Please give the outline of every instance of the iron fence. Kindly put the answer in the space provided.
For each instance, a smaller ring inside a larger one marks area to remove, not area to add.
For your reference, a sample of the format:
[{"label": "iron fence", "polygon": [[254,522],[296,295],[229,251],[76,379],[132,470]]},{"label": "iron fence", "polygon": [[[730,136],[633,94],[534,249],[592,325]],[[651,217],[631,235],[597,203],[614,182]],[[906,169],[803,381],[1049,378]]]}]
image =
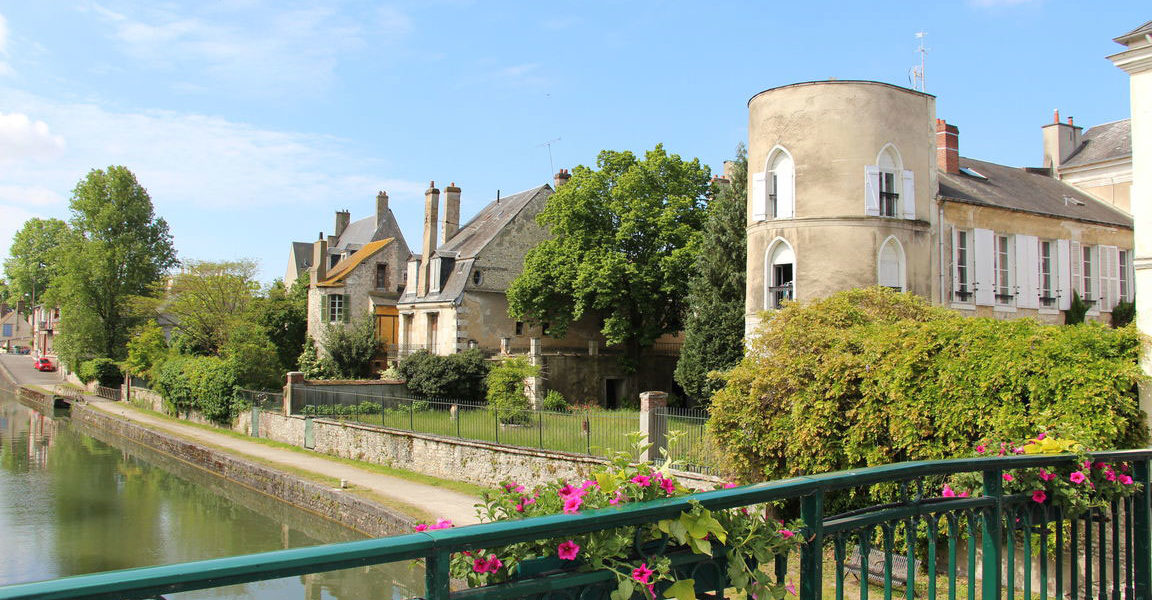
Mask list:
[{"label": "iron fence", "polygon": [[236,397],[248,406],[258,408],[264,411],[280,414],[284,412],[282,392],[242,389],[236,389]]},{"label": "iron fence", "polygon": [[122,392],[120,387],[113,387],[97,385],[95,388],[95,394],[99,397],[114,401],[120,401],[122,397]]},{"label": "iron fence", "polygon": [[707,440],[706,425],[709,415],[706,409],[692,408],[659,407],[654,409],[656,430],[655,438],[664,441],[666,452],[666,460],[671,461],[678,469],[706,474],[715,474],[714,464],[717,464],[717,457],[713,454],[716,446]]}]

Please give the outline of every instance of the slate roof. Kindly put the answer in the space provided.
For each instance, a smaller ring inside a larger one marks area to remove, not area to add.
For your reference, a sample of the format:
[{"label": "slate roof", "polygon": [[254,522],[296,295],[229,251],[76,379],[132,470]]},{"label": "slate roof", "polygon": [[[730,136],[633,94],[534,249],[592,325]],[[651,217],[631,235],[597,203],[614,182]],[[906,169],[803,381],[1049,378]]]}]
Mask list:
[{"label": "slate roof", "polygon": [[1128,228],[1133,228],[1132,217],[1064,182],[1048,176],[1029,172],[1023,169],[960,157],[960,167],[976,171],[988,179],[982,179],[962,173],[954,174],[939,171],[939,194],[944,200],[999,208],[1035,214]]},{"label": "slate roof", "polygon": [[1081,145],[1060,165],[1061,169],[1128,157],[1132,156],[1131,119],[1126,119],[1095,126],[1085,131],[1081,138]]},{"label": "slate roof", "polygon": [[342,285],[344,278],[349,274],[361,263],[366,259],[394,241],[394,237],[371,242],[366,244],[360,249],[338,263],[329,272],[326,280],[317,284],[320,287],[329,287]]},{"label": "slate roof", "polygon": [[[292,242],[292,258],[295,262],[296,271],[301,272],[311,267],[313,248],[313,244],[308,242]],[[291,282],[287,282],[287,285],[291,285]]]},{"label": "slate roof", "polygon": [[355,221],[349,224],[345,230],[335,242],[330,249],[333,253],[341,253],[346,250],[355,251],[372,241],[376,229],[375,216],[373,215]]},{"label": "slate roof", "polygon": [[1140,37],[1146,34],[1152,33],[1152,21],[1149,21],[1131,31],[1114,38],[1114,41],[1124,44],[1129,40]]}]

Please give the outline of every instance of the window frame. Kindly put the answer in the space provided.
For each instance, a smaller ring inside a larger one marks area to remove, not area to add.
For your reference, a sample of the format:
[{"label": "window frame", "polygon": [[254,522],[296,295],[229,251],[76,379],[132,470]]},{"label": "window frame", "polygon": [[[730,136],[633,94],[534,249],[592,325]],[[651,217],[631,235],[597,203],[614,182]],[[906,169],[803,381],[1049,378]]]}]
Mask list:
[{"label": "window frame", "polygon": [[973,249],[974,235],[972,229],[954,228],[953,245],[953,301],[965,304],[973,304],[975,300],[974,277],[975,266]]},{"label": "window frame", "polygon": [[1014,236],[1007,234],[996,234],[995,238],[993,272],[994,297],[996,306],[1014,306],[1016,302],[1016,274]]}]

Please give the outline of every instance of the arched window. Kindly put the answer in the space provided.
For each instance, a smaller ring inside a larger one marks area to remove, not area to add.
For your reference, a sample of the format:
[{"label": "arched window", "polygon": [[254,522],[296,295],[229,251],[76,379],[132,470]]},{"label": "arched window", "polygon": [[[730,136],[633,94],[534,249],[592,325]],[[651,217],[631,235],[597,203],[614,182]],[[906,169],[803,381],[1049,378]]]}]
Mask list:
[{"label": "arched window", "polygon": [[877,157],[875,166],[866,166],[866,214],[874,216],[915,219],[914,176],[912,171],[903,169],[902,160],[898,151],[892,144],[887,144],[881,150]]},{"label": "arched window", "polygon": [[792,156],[784,148],[777,146],[769,153],[764,172],[753,174],[753,214],[755,221],[793,217],[795,204],[794,165]]},{"label": "arched window", "polygon": [[766,288],[764,309],[776,309],[781,307],[783,301],[794,299],[795,253],[788,242],[778,238],[769,248],[766,255],[765,270],[766,268],[765,278]]},{"label": "arched window", "polygon": [[901,292],[906,291],[905,256],[902,246],[896,238],[889,236],[882,245],[878,257],[878,285],[891,288]]}]

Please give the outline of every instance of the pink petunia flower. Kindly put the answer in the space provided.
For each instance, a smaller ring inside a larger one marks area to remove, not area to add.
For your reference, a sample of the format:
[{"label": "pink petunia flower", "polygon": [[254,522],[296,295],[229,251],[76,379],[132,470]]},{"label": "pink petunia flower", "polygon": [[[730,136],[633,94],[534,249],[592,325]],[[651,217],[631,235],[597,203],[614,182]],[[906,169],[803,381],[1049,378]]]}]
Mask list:
[{"label": "pink petunia flower", "polygon": [[499,570],[503,565],[502,561],[493,554],[491,554],[487,562],[487,567],[489,572],[495,572]]},{"label": "pink petunia flower", "polygon": [[660,483],[661,489],[671,496],[675,491],[675,484],[672,480],[668,479],[662,479]]},{"label": "pink petunia flower", "polygon": [[643,584],[648,584],[653,572],[652,570],[647,567],[646,563],[642,563],[639,567],[635,568],[632,572],[632,579]]},{"label": "pink petunia flower", "polygon": [[651,476],[640,475],[638,474],[631,479],[632,482],[636,483],[642,487],[648,487],[651,483]]},{"label": "pink petunia flower", "polygon": [[956,497],[956,492],[947,484],[945,484],[941,493],[942,497]]},{"label": "pink petunia flower", "polygon": [[441,529],[454,527],[453,522],[449,519],[441,519],[436,522],[436,524],[430,528],[433,529]]},{"label": "pink petunia flower", "polygon": [[585,494],[584,490],[575,487],[569,484],[565,484],[558,492],[558,494],[561,498],[566,500],[572,497],[581,497]]},{"label": "pink petunia flower", "polygon": [[1087,479],[1083,472],[1080,471],[1076,471],[1070,474],[1069,478],[1072,483],[1078,484],[1082,483]]},{"label": "pink petunia flower", "polygon": [[486,559],[482,558],[475,558],[473,564],[473,568],[474,572],[479,573],[484,573],[488,572],[488,563]]},{"label": "pink petunia flower", "polygon": [[1041,490],[1035,490],[1032,496],[1033,501],[1037,503],[1043,503],[1047,498],[1045,491]]},{"label": "pink petunia flower", "polygon": [[576,544],[573,540],[567,540],[558,546],[557,554],[560,559],[565,560],[575,560],[580,550],[580,546]]},{"label": "pink petunia flower", "polygon": [[1114,470],[1107,470],[1105,473],[1105,479],[1108,481],[1117,481],[1117,476]]},{"label": "pink petunia flower", "polygon": [[1119,476],[1119,480],[1121,484],[1126,485],[1132,485],[1134,481],[1130,475],[1124,474]]},{"label": "pink petunia flower", "polygon": [[1014,476],[1012,474],[1008,473],[1003,473],[1002,477],[1006,482],[1010,482],[1014,480]]},{"label": "pink petunia flower", "polygon": [[586,492],[594,488],[599,488],[599,484],[594,480],[586,480],[582,485],[580,489]]},{"label": "pink petunia flower", "polygon": [[797,597],[797,590],[796,586],[793,582],[789,582],[785,587],[786,591],[792,595]]},{"label": "pink petunia flower", "polygon": [[1049,481],[1055,478],[1057,476],[1053,473],[1049,473],[1044,469],[1040,469],[1039,474],[1039,478],[1044,481]]},{"label": "pink petunia flower", "polygon": [[418,532],[422,532],[425,531],[429,529],[429,525],[427,524],[422,523],[415,525],[414,530],[414,531]]},{"label": "pink petunia flower", "polygon": [[623,493],[617,489],[616,494],[613,498],[609,500],[609,505],[616,505],[627,500]]},{"label": "pink petunia flower", "polygon": [[570,496],[564,501],[563,512],[569,514],[574,514],[579,512],[579,508],[583,501],[581,496]]},{"label": "pink petunia flower", "polygon": [[787,539],[792,537],[796,534],[792,530],[786,529],[781,529],[777,531],[783,538]]},{"label": "pink petunia flower", "polygon": [[733,488],[738,487],[737,483],[729,482],[723,485],[723,489],[729,489]]},{"label": "pink petunia flower", "polygon": [[1039,433],[1036,439],[1038,440],[1042,440],[1046,438],[1046,433],[1042,432],[1040,433]]},{"label": "pink petunia flower", "polygon": [[986,446],[982,444],[980,444],[975,447],[975,451],[979,454],[983,454],[986,450]]},{"label": "pink petunia flower", "polygon": [[958,497],[963,497],[961,498],[967,497],[969,496],[969,492],[965,491],[961,491],[958,495]]}]

